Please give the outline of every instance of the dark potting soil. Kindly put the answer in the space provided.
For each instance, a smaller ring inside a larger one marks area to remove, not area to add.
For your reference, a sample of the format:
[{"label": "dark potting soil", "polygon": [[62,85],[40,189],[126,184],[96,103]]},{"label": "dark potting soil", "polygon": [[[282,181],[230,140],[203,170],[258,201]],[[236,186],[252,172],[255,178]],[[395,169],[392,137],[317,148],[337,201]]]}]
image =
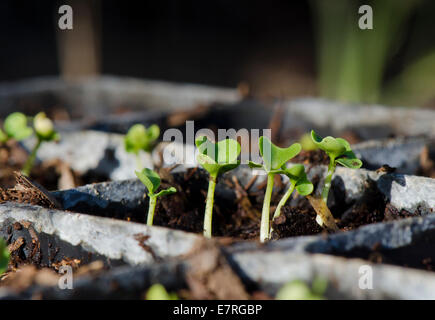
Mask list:
[{"label": "dark potting soil", "polygon": [[[169,176],[172,181],[164,180],[162,185],[163,189],[172,185],[176,187],[178,192],[170,196],[159,199],[154,219],[154,225],[166,226],[172,228],[193,232],[202,233],[203,225],[205,202],[207,194],[208,181],[207,176],[203,170],[192,169],[184,174],[175,176],[175,179]],[[217,236],[226,236],[246,239],[258,237],[258,227],[261,216],[261,208],[257,204],[254,196],[250,196],[242,187],[237,180],[231,181],[225,179],[221,180],[228,188],[236,191],[236,196],[231,198],[223,197],[216,193],[215,198],[213,214],[213,234]],[[145,215],[141,218],[145,221]]]},{"label": "dark potting soil", "polygon": [[[227,175],[218,179],[220,187],[216,189],[213,214],[213,224],[212,228],[213,236],[230,237],[237,239],[258,239],[265,188],[265,184],[255,185],[242,185],[235,176]],[[154,219],[154,225],[197,233],[202,233],[206,195],[208,183],[208,177],[204,170],[193,168],[184,173],[168,174],[161,171],[162,183],[161,189],[173,186],[177,189],[177,193],[158,199]],[[385,199],[374,183],[368,183],[366,191],[358,201],[345,205],[343,192],[337,188],[332,188],[330,194],[330,207],[340,231],[347,231],[368,224],[419,215],[418,211],[413,213],[403,211],[397,212]],[[316,214],[307,199],[301,198],[296,207],[291,205],[289,200],[288,204],[283,207],[281,216],[271,223],[274,230],[273,237],[275,239],[305,235],[311,235],[326,232],[315,222]],[[131,209],[124,207],[106,207],[102,210],[97,212],[91,209],[82,208],[80,212],[142,223],[146,223],[147,207],[147,197],[139,207]],[[271,202],[271,216],[286,189],[286,184],[282,182],[281,177],[277,175]],[[312,180],[316,188],[320,178],[315,176]]]},{"label": "dark potting soil", "polygon": [[303,150],[295,157],[290,160],[293,163],[299,163],[312,166],[317,165],[328,165],[329,163],[329,158],[325,152],[319,149],[310,151]]},{"label": "dark potting soil", "polygon": [[[218,178],[219,186],[216,190],[213,213],[213,236],[230,237],[237,239],[258,239],[265,188],[265,183],[254,185],[250,182],[245,185],[241,184],[235,176],[227,175]],[[177,193],[158,199],[154,219],[154,225],[197,233],[202,233],[205,205],[208,183],[208,176],[203,169],[192,168],[183,173],[169,174],[168,170],[164,169],[159,170],[162,181],[161,189],[173,186],[177,189]],[[343,191],[338,188],[334,188],[334,183],[330,193],[329,206],[338,226],[341,231],[351,230],[367,224],[404,218],[419,215],[419,212],[410,213],[403,210],[399,212],[386,201],[381,193],[377,189],[375,183],[367,182],[366,191],[358,201],[349,204],[345,204]],[[316,213],[306,198],[300,198],[297,206],[292,206],[290,199],[287,205],[283,207],[281,216],[271,222],[274,231],[271,237],[275,239],[305,235],[311,235],[326,232],[315,221]],[[127,207],[122,202],[102,208],[91,206],[72,208],[72,211],[135,222],[146,223],[148,199],[144,198],[136,207]],[[270,211],[272,215],[287,186],[277,174],[271,201],[271,207]],[[35,196],[27,197],[31,200],[45,198],[39,194],[38,189],[31,187],[28,192],[34,192]],[[311,179],[316,189],[320,178],[315,176]],[[48,201],[33,204],[45,205]],[[24,202],[13,198],[8,200]],[[292,197],[298,196],[296,192]]]}]

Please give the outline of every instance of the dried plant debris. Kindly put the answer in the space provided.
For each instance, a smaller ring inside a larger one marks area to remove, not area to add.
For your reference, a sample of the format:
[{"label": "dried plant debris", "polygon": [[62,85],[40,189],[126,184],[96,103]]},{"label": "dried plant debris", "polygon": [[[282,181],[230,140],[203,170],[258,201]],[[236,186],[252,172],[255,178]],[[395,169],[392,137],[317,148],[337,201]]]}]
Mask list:
[{"label": "dried plant debris", "polygon": [[16,179],[16,183],[13,188],[5,189],[0,188],[0,203],[10,201],[22,203],[26,203],[34,205],[38,205],[44,207],[54,209],[56,208],[61,209],[61,206],[57,200],[44,188],[35,182],[32,181],[28,178],[19,172],[14,172]]},{"label": "dried plant debris", "polygon": [[30,239],[26,240],[26,237],[21,236],[17,238],[13,236],[12,226],[9,227],[7,231],[8,235],[7,241],[8,245],[8,249],[10,253],[10,260],[9,264],[10,270],[13,270],[24,264],[30,264],[41,265],[43,253],[42,253],[40,240],[36,232],[30,223],[25,221],[15,222],[13,228],[18,231],[23,229],[23,228],[27,229]]},{"label": "dried plant debris", "polygon": [[216,242],[210,241],[200,241],[196,247],[186,257],[190,265],[186,277],[188,286],[190,290],[186,293],[189,299],[198,299],[202,300],[207,299],[232,300],[244,300],[249,299],[249,295],[237,274],[233,271]]},{"label": "dried plant debris", "polygon": [[154,261],[158,262],[162,260],[155,252],[153,248],[149,245],[147,243],[150,237],[149,235],[145,235],[141,233],[139,233],[134,235],[134,239],[138,242],[139,246],[141,247],[153,257]]},{"label": "dried plant debris", "polygon": [[425,146],[421,152],[419,159],[420,164],[420,168],[418,174],[421,175],[433,178],[435,178],[435,162],[433,152],[431,154],[431,151],[428,146]]},{"label": "dried plant debris", "polygon": [[48,268],[38,269],[32,265],[26,265],[18,269],[13,272],[7,273],[5,277],[3,277],[0,283],[1,287],[7,287],[12,290],[18,293],[22,292],[27,289],[34,285],[47,286],[54,286],[58,283],[59,275],[53,270]]}]

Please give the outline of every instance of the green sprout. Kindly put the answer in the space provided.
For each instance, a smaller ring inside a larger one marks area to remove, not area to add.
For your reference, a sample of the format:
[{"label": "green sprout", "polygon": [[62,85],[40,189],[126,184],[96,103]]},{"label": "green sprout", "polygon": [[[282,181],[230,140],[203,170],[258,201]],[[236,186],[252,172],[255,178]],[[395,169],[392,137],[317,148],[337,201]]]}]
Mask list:
[{"label": "green sprout", "polygon": [[153,284],[148,290],[146,294],[146,300],[178,300],[178,297],[176,293],[168,293],[164,286],[161,284]]},{"label": "green sprout", "polygon": [[30,136],[33,132],[32,128],[27,125],[28,120],[26,116],[22,113],[18,112],[14,112],[7,116],[4,122],[4,131],[0,129],[0,142],[3,143],[7,142],[10,139],[14,139],[18,141],[24,140]]},{"label": "green sprout", "polygon": [[[327,173],[321,195],[321,200],[323,203],[321,206],[313,205],[314,208],[327,208],[327,204],[328,196],[331,185],[332,177],[335,171],[337,163],[352,169],[359,169],[362,165],[362,161],[358,159],[351,149],[350,144],[345,139],[328,136],[324,138],[318,136],[312,129],[311,136],[313,141],[318,148],[326,152],[330,160]],[[321,226],[325,223],[328,226],[325,222],[325,216],[330,216],[330,213],[320,212],[316,210],[318,214],[316,220]],[[325,209],[319,211],[327,211]]]},{"label": "green sprout", "polygon": [[324,293],[327,288],[327,281],[322,278],[315,278],[312,284],[311,288],[304,282],[300,280],[295,280],[291,282],[284,285],[278,292],[276,296],[276,300],[325,300]]},{"label": "green sprout", "polygon": [[7,269],[9,261],[10,255],[9,251],[4,240],[2,239],[0,239],[0,275],[2,275]]},{"label": "green sprout", "polygon": [[267,174],[267,185],[263,205],[260,229],[260,241],[264,242],[270,238],[269,230],[270,218],[270,204],[274,182],[274,178],[276,174],[286,174],[287,169],[285,166],[286,162],[296,156],[301,150],[301,145],[298,143],[293,144],[287,148],[281,148],[276,146],[266,137],[262,136],[259,140],[259,145],[260,153],[263,159],[263,165],[255,163],[250,160],[249,165],[252,168],[262,168]]},{"label": "green sprout", "polygon": [[214,197],[216,183],[218,175],[236,168],[241,163],[237,159],[241,151],[240,145],[236,140],[230,139],[221,140],[217,143],[214,143],[208,140],[207,136],[202,136],[196,139],[195,143],[199,151],[197,158],[198,163],[209,173],[209,182],[204,219],[203,235],[209,239],[212,235],[212,217]]},{"label": "green sprout", "polygon": [[60,135],[55,131],[54,126],[52,120],[49,119],[44,112],[39,112],[33,119],[33,125],[37,140],[36,144],[32,150],[30,155],[25,164],[22,171],[24,175],[29,176],[34,164],[38,150],[43,142],[56,141],[60,139]]},{"label": "green sprout", "polygon": [[178,191],[173,187],[166,189],[162,190],[157,193],[155,193],[161,184],[161,180],[159,175],[154,171],[145,167],[142,171],[135,171],[136,175],[139,179],[146,187],[148,191],[149,201],[149,205],[147,219],[147,225],[153,225],[153,219],[158,196],[159,197],[175,193]]},{"label": "green sprout", "polygon": [[[289,168],[285,169],[283,173],[288,176],[290,184],[289,187],[284,195],[281,199],[277,207],[276,207],[273,219],[275,219],[281,215],[281,209],[286,203],[295,189],[296,189],[299,194],[303,196],[306,196],[312,193],[313,189],[313,185],[307,178],[305,171],[305,167],[301,164],[297,164]],[[272,233],[272,227],[271,230]]]},{"label": "green sprout", "polygon": [[124,145],[127,152],[135,154],[137,163],[137,169],[141,171],[142,167],[139,155],[140,151],[144,151],[148,153],[151,153],[160,134],[160,128],[156,124],[152,125],[147,129],[144,125],[140,124],[134,124],[128,131],[124,139]]}]

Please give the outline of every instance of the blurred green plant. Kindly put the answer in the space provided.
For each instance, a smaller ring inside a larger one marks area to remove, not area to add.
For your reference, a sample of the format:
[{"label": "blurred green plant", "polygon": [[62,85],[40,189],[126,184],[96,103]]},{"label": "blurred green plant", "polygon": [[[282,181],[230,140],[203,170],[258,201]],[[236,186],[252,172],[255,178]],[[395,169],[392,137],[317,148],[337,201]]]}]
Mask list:
[{"label": "blurred green plant", "polygon": [[326,279],[318,277],[313,280],[311,288],[304,282],[300,280],[295,280],[291,282],[286,284],[282,287],[281,287],[276,296],[276,300],[322,300],[326,299],[324,296],[328,284]]},{"label": "blurred green plant", "polygon": [[318,87],[320,95],[327,98],[349,102],[354,102],[398,104],[421,104],[434,97],[432,88],[435,81],[435,49],[433,48],[420,59],[415,60],[402,70],[397,77],[393,78],[385,84],[385,73],[389,62],[402,44],[410,18],[423,1],[417,0],[386,0],[378,1],[370,0],[363,2],[373,8],[373,30],[361,30],[358,25],[359,18],[358,7],[363,4],[358,1],[325,0],[310,0],[315,24],[317,48]]},{"label": "blurred green plant", "polygon": [[435,84],[435,51],[432,51],[419,58],[403,69],[401,73],[387,84],[384,91],[381,102],[390,105],[424,105],[434,99],[435,93],[433,89]]},{"label": "blurred green plant", "polygon": [[179,299],[176,293],[168,293],[164,286],[161,284],[153,284],[148,290],[146,294],[146,300],[179,300]]},{"label": "blurred green plant", "polygon": [[7,142],[10,139],[14,139],[20,141],[25,139],[32,135],[33,131],[31,127],[28,126],[28,120],[26,116],[22,113],[18,112],[14,112],[7,116],[3,124],[4,131],[0,129],[0,142],[3,143]]},{"label": "blurred green plant", "polygon": [[151,153],[153,149],[160,134],[160,128],[156,124],[152,125],[147,129],[144,125],[140,124],[134,124],[128,131],[124,138],[124,147],[127,152],[135,154],[137,163],[137,170],[141,170],[142,166],[140,158],[140,151],[144,151],[148,153]]},{"label": "blurred green plant", "polygon": [[0,275],[2,275],[7,269],[9,261],[10,255],[10,254],[6,245],[5,241],[2,239],[0,239]]},{"label": "blurred green plant", "polygon": [[156,204],[159,197],[175,193],[178,191],[173,187],[166,189],[162,190],[157,193],[155,193],[159,187],[161,183],[161,179],[159,175],[154,171],[145,167],[143,170],[134,172],[139,179],[146,187],[148,191],[149,203],[148,213],[147,218],[147,225],[151,226],[153,224],[153,220]]},{"label": "blurred green plant", "polygon": [[60,137],[59,133],[55,131],[54,126],[52,120],[48,118],[44,112],[39,112],[33,119],[33,126],[37,141],[36,145],[33,148],[22,170],[24,175],[29,176],[34,165],[37,153],[39,149],[43,142],[54,141],[59,141]]}]

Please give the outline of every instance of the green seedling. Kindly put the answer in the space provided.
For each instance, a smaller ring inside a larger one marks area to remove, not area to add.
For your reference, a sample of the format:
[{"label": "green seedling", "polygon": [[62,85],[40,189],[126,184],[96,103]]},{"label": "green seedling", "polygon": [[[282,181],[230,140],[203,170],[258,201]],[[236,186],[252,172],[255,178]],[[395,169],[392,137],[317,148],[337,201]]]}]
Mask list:
[{"label": "green seedling", "polygon": [[325,300],[324,294],[327,288],[327,281],[321,278],[317,278],[313,281],[311,289],[305,282],[299,280],[295,280],[291,282],[284,285],[278,292],[276,296],[276,300]]},{"label": "green seedling", "polygon": [[3,239],[0,239],[0,275],[2,275],[7,269],[9,261],[10,254],[5,242]]},{"label": "green seedling", "polygon": [[197,158],[198,163],[209,173],[209,183],[205,211],[203,233],[206,238],[211,238],[212,234],[212,217],[214,197],[216,183],[218,175],[236,168],[241,163],[237,159],[241,151],[240,145],[236,140],[230,139],[221,140],[217,143],[214,143],[208,140],[207,136],[202,136],[196,139],[195,143],[199,151]]},{"label": "green seedling", "polygon": [[36,157],[38,151],[43,142],[56,141],[60,140],[60,135],[55,131],[53,123],[46,115],[44,112],[39,112],[33,119],[33,126],[34,130],[37,140],[36,144],[32,150],[22,170],[24,175],[29,176],[34,164]]},{"label": "green seedling", "polygon": [[142,167],[140,156],[140,151],[144,151],[148,153],[151,153],[160,134],[160,128],[156,125],[152,125],[147,129],[144,125],[140,124],[134,124],[128,131],[124,139],[124,145],[127,152],[135,154],[137,163],[137,169],[141,171]]},{"label": "green seedling", "polygon": [[[306,196],[312,193],[313,189],[313,185],[307,178],[305,171],[305,167],[301,164],[297,164],[293,166],[284,170],[284,174],[288,176],[289,180],[289,187],[277,206],[274,214],[273,219],[275,219],[281,215],[281,209],[286,203],[295,189],[301,196]],[[272,227],[271,230],[272,233]]]},{"label": "green seedling", "polygon": [[313,141],[318,148],[326,152],[330,160],[321,195],[321,199],[310,198],[312,199],[310,201],[317,213],[316,221],[322,226],[324,223],[328,228],[337,229],[333,218],[327,206],[328,195],[331,185],[332,177],[335,171],[337,164],[340,164],[348,168],[357,169],[362,166],[362,161],[358,159],[351,149],[350,144],[345,139],[328,136],[324,138],[318,136],[312,129],[311,136]]},{"label": "green seedling", "polygon": [[159,175],[154,171],[145,167],[142,171],[135,171],[136,175],[139,179],[146,187],[148,191],[149,202],[149,206],[147,218],[147,225],[151,226],[153,223],[153,219],[158,196],[159,197],[175,193],[178,191],[173,187],[166,189],[162,190],[157,193],[155,193],[161,184],[161,180]]},{"label": "green seedling", "polygon": [[148,290],[146,294],[146,300],[178,300],[178,297],[176,293],[168,293],[164,286],[160,284],[153,284]]},{"label": "green seedling", "polygon": [[270,204],[274,182],[274,178],[276,174],[286,174],[287,169],[285,166],[286,162],[296,156],[301,150],[301,144],[296,143],[287,148],[281,148],[276,146],[266,137],[262,136],[259,140],[259,145],[260,153],[263,159],[263,165],[255,163],[250,160],[249,165],[252,168],[262,168],[267,174],[267,185],[263,205],[260,229],[260,241],[263,242],[267,241],[270,237],[269,229],[270,219]]},{"label": "green seedling", "polygon": [[31,127],[28,126],[28,120],[26,116],[22,113],[18,112],[14,112],[7,116],[4,122],[3,127],[4,131],[0,129],[0,142],[3,143],[7,142],[10,139],[14,139],[20,141],[25,139],[32,135],[33,131]]}]

